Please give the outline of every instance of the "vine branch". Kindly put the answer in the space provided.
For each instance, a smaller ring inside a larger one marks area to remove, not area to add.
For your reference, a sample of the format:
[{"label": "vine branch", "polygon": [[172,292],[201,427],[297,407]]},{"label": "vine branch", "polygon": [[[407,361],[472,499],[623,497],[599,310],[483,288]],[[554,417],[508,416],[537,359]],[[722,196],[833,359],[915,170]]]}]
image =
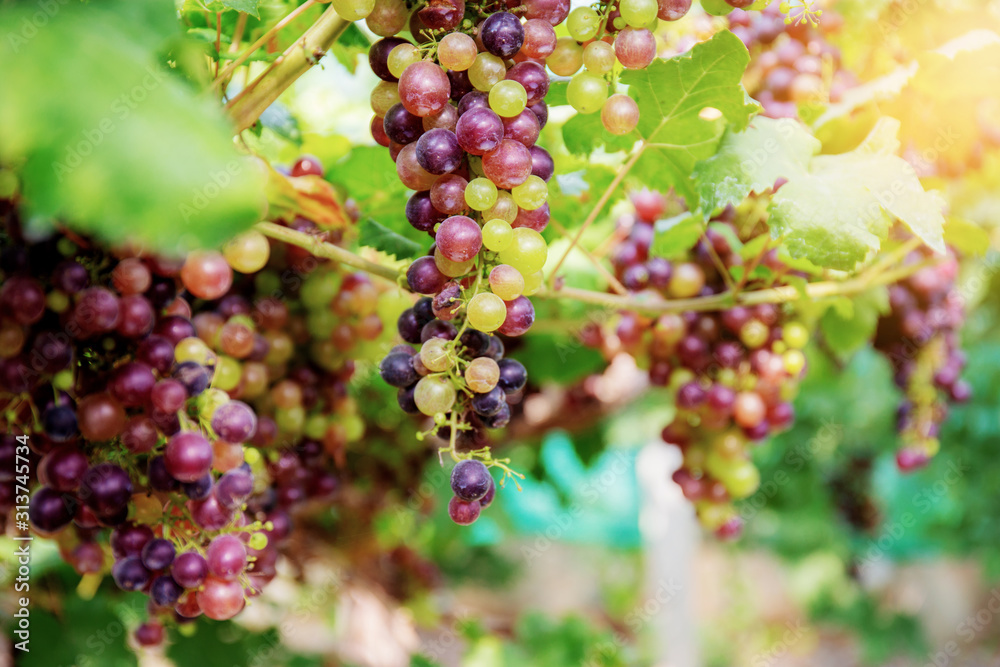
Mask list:
[{"label": "vine branch", "polygon": [[318,20],[269,67],[226,105],[227,110],[235,125],[238,133],[254,125],[263,112],[293,83],[322,57],[351,23],[338,15],[331,5]]},{"label": "vine branch", "polygon": [[[544,299],[571,299],[582,303],[615,310],[628,310],[651,316],[687,311],[710,311],[727,309],[735,305],[751,305],[787,303],[803,298],[816,299],[857,294],[873,287],[895,283],[938,261],[932,258],[925,261],[905,265],[889,271],[885,265],[879,265],[879,271],[868,271],[843,281],[824,281],[807,284],[802,290],[791,285],[734,293],[729,291],[708,296],[683,299],[664,299],[648,293],[622,295],[570,287],[556,289],[542,288],[534,296]],[[256,229],[266,236],[306,249],[316,256],[335,260],[347,265],[405,286],[405,272],[394,268],[373,262],[339,246],[321,240],[314,236],[269,222],[256,224]]]}]

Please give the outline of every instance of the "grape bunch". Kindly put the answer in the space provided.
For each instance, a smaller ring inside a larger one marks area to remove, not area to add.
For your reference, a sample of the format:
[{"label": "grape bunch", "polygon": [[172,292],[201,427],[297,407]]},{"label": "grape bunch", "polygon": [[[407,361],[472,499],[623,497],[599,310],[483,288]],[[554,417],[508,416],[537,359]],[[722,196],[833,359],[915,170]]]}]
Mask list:
[{"label": "grape bunch", "polygon": [[[734,306],[717,313],[692,311],[664,314],[655,319],[624,311],[611,332],[592,327],[582,332],[585,343],[603,348],[609,357],[625,350],[647,365],[651,384],[668,387],[675,392],[676,417],[662,431],[663,440],[682,449],[684,462],[673,478],[696,507],[701,523],[726,538],[740,533],[742,523],[731,501],[749,497],[760,485],[759,473],[749,457],[749,447],[790,426],[795,415],[791,400],[806,366],[802,349],[810,338],[806,326],[789,319],[780,307],[768,303],[752,306]],[[617,277],[632,292],[652,290],[674,300],[722,293],[727,287],[719,271],[745,262],[732,243],[738,240],[735,211],[731,207],[718,216],[684,261],[672,261],[650,255],[654,222],[663,215],[669,203],[664,195],[644,190],[632,195],[635,213],[621,221],[630,228],[627,236],[614,249],[610,258]],[[788,271],[772,249],[753,260],[768,268],[777,284]]]},{"label": "grape bunch", "polygon": [[[965,318],[963,301],[955,285],[958,269],[957,258],[951,252],[945,260],[924,268],[889,288],[889,302],[891,311],[879,320],[874,346],[889,360],[894,372],[894,382],[906,395],[898,410],[897,426],[902,442],[896,458],[899,470],[908,471],[924,466],[938,452],[940,427],[947,416],[949,402],[961,403],[971,399],[971,386],[960,377],[967,360],[960,348],[959,332]],[[906,260],[910,263],[920,262],[928,258],[925,252],[914,251]]]},{"label": "grape bunch", "polygon": [[[185,621],[202,614],[214,619],[230,619],[274,577],[279,548],[289,536],[293,510],[309,499],[330,499],[337,491],[345,447],[363,436],[364,425],[346,388],[355,368],[345,352],[381,335],[380,293],[366,276],[346,274],[328,263],[304,261],[299,249],[271,242],[257,231],[244,232],[217,251],[198,251],[174,260],[125,247],[108,250],[67,232],[27,241],[12,211],[2,241],[0,301],[0,409],[9,432],[29,435],[38,487],[32,495],[28,515],[33,531],[56,540],[64,559],[82,575],[109,572],[120,588],[148,594],[150,620],[138,628],[135,639],[144,646],[162,642],[165,620]],[[0,442],[3,482],[14,468],[13,435]],[[5,523],[12,508],[11,484],[1,485],[0,516]],[[288,225],[322,234],[311,222],[297,218]]]},{"label": "grape bunch", "polygon": [[[499,337],[485,333],[474,326],[473,302],[469,306],[470,313],[461,329],[451,323],[460,291],[456,288],[452,296],[443,290],[436,298],[423,297],[398,318],[398,332],[405,342],[420,346],[418,350],[406,345],[394,346],[380,364],[380,375],[387,384],[398,388],[397,399],[401,409],[408,414],[430,416],[435,424],[423,435],[436,434],[449,444],[440,451],[449,453],[457,463],[453,471],[452,486],[455,496],[449,505],[449,515],[459,525],[469,525],[477,519],[481,510],[491,503],[495,492],[489,467],[498,467],[503,473],[502,481],[521,476],[507,467],[508,460],[492,458],[486,430],[503,428],[511,419],[510,402],[521,396],[527,381],[526,369],[518,361],[504,357],[505,346]],[[524,319],[524,330],[531,321]]]},{"label": "grape bunch", "polygon": [[841,67],[841,54],[838,48],[827,42],[826,35],[837,32],[843,22],[840,16],[829,10],[823,11],[821,22],[799,21],[786,25],[788,18],[783,17],[780,3],[772,3],[760,12],[734,11],[728,15],[730,30],[740,38],[751,52],[751,62],[744,79],[747,90],[763,107],[765,116],[776,118],[798,118],[798,104],[828,104],[840,101],[844,93],[858,83],[850,71]]}]

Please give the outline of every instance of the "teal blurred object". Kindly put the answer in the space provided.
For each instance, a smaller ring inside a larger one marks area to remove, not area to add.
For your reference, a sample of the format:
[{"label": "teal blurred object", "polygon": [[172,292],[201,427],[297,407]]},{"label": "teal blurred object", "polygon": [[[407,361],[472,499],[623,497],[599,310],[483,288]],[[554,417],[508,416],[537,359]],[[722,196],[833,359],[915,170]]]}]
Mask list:
[{"label": "teal blurred object", "polygon": [[638,548],[641,542],[638,524],[639,494],[635,471],[635,462],[638,450],[634,448],[611,448],[602,453],[588,469],[582,462],[566,432],[556,431],[546,435],[540,453],[547,475],[547,482],[529,478],[521,481],[522,493],[504,493],[504,507],[514,529],[523,534],[544,536],[550,540],[607,545],[616,548]]}]

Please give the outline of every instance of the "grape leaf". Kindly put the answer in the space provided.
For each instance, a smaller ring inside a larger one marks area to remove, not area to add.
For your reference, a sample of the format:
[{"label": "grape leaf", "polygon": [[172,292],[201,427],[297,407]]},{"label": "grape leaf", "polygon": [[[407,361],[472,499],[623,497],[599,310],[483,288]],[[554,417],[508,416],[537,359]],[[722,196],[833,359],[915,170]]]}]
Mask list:
[{"label": "grape leaf", "polygon": [[568,105],[567,94],[569,80],[555,80],[550,83],[551,84],[545,97],[545,103],[549,106],[557,106]]},{"label": "grape leaf", "polygon": [[847,356],[855,352],[873,338],[880,316],[889,312],[888,291],[884,285],[860,293],[847,302],[849,309],[834,307],[826,309],[820,321],[820,326],[829,347],[836,353]]},{"label": "grape leaf", "polygon": [[598,147],[602,145],[607,152],[627,151],[631,149],[640,138],[635,131],[629,133],[625,135],[615,135],[607,131],[604,127],[599,113],[585,114],[577,113],[566,122],[562,128],[563,139],[567,149],[572,153],[585,156],[593,152]]},{"label": "grape leaf", "polygon": [[737,204],[752,192],[760,193],[772,187],[779,178],[789,178],[806,170],[809,161],[821,148],[820,142],[810,135],[801,123],[792,119],[773,119],[758,115],[743,132],[726,131],[715,155],[698,163],[693,173],[701,202],[701,209],[706,220],[714,212],[730,204]]},{"label": "grape leaf", "polygon": [[770,206],[770,225],[773,238],[783,237],[792,257],[803,257],[821,266],[848,271],[852,270],[870,254],[878,250],[894,218],[898,218],[935,251],[944,252],[942,202],[936,194],[924,191],[914,170],[903,160],[894,154],[898,147],[897,134],[899,121],[884,117],[855,151],[836,155],[823,155],[813,158],[807,171],[794,176],[776,193]]},{"label": "grape leaf", "polygon": [[990,236],[983,228],[965,219],[950,216],[944,229],[944,237],[946,242],[963,254],[974,257],[984,256],[990,250]]},{"label": "grape leaf", "polygon": [[417,257],[424,254],[424,248],[419,244],[395,232],[371,218],[366,218],[359,224],[359,244],[370,247],[394,256],[398,259],[408,259]]},{"label": "grape leaf", "polygon": [[371,41],[360,30],[355,23],[351,23],[333,45],[331,52],[337,59],[350,73],[355,74],[358,62],[358,56],[367,52],[371,45]]},{"label": "grape leaf", "polygon": [[229,8],[246,13],[258,19],[260,18],[258,9],[260,4],[260,0],[220,0],[221,4],[222,4]]},{"label": "grape leaf", "polygon": [[0,160],[23,165],[21,175],[27,216],[58,219],[77,230],[115,243],[130,238],[167,252],[199,246],[217,246],[263,217],[265,206],[265,173],[258,160],[239,155],[232,142],[232,128],[215,102],[198,94],[158,64],[157,54],[171,39],[175,45],[183,40],[171,0],[132,3],[121,1],[86,5],[68,4],[48,20],[48,24],[31,35],[25,33],[33,7],[0,10],[0,70],[5,73],[5,93],[0,99]]},{"label": "grape leaf", "polygon": [[669,259],[675,259],[687,254],[690,249],[694,247],[704,230],[704,225],[698,216],[688,212],[667,219],[656,221],[654,228],[656,233],[650,251],[651,256],[663,257]]},{"label": "grape leaf", "polygon": [[644,153],[635,166],[633,174],[662,190],[671,185],[687,199],[690,207],[695,208],[697,193],[689,176],[696,163],[713,155],[727,123],[736,130],[743,130],[750,118],[761,109],[747,94],[741,83],[749,58],[748,51],[739,38],[728,31],[721,31],[707,41],[696,45],[686,53],[667,60],[658,59],[645,69],[626,71],[621,78],[641,110],[637,132],[646,142]]}]

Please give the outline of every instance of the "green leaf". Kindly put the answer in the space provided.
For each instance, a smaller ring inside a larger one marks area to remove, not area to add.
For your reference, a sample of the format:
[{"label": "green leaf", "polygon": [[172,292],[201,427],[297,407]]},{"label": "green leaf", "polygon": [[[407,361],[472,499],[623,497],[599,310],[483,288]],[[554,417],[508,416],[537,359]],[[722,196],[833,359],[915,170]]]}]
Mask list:
[{"label": "green leaf", "polygon": [[961,218],[949,217],[944,229],[944,238],[946,243],[966,255],[976,257],[985,255],[990,247],[990,236],[984,229],[969,221]]},{"label": "green leaf", "polygon": [[399,234],[370,218],[366,218],[359,224],[359,244],[370,247],[394,256],[398,259],[410,259],[424,254],[424,248],[419,244]]},{"label": "green leaf", "polygon": [[888,292],[886,286],[880,286],[854,296],[844,304],[837,302],[823,314],[820,323],[821,329],[830,348],[839,354],[846,356],[855,352],[873,338],[880,316],[889,311]]},{"label": "green leaf", "polygon": [[789,178],[806,170],[809,161],[821,148],[820,142],[813,137],[801,123],[792,119],[773,119],[758,115],[742,133],[727,130],[715,155],[697,164],[694,169],[694,176],[701,201],[701,209],[706,219],[714,212],[730,204],[738,204],[752,192],[760,193],[770,189],[779,178]]},{"label": "green leaf", "polygon": [[894,218],[898,218],[935,251],[944,252],[942,202],[936,194],[925,192],[915,172],[905,161],[896,156],[898,121],[883,117],[858,149],[843,154],[817,156],[810,162],[809,170],[793,177],[775,194],[770,207],[770,225],[773,238],[783,237],[792,257],[803,257],[820,266],[848,271],[879,249]]},{"label": "green leaf", "polygon": [[168,0],[151,0],[141,3],[117,2],[66,5],[28,40],[21,31],[34,8],[0,10],[0,25],[11,27],[0,34],[0,71],[5,72],[5,94],[0,97],[0,160],[22,165],[25,214],[61,220],[74,229],[114,243],[129,239],[147,244],[161,252],[180,251],[198,246],[217,246],[262,218],[265,208],[265,172],[257,160],[237,153],[232,138],[232,128],[216,102],[200,95],[157,63],[160,48],[182,39],[173,4]]},{"label": "green leaf", "polygon": [[231,9],[247,13],[255,18],[260,19],[259,10],[260,0],[219,0],[223,5]]},{"label": "green leaf", "polygon": [[370,41],[358,27],[356,23],[351,23],[333,46],[331,51],[340,63],[351,73],[355,73],[358,62],[358,56],[367,52],[371,45]]},{"label": "green leaf", "polygon": [[667,60],[657,59],[646,69],[626,71],[621,78],[641,108],[637,132],[647,143],[644,153],[636,165],[634,173],[648,184],[664,189],[671,185],[687,199],[690,208],[695,209],[698,196],[689,177],[696,163],[713,155],[727,123],[740,131],[760,108],[747,94],[741,83],[749,58],[748,51],[739,38],[728,31],[721,31],[705,42],[698,44],[686,53]]},{"label": "green leaf", "polygon": [[570,384],[604,367],[606,363],[599,351],[585,346],[571,330],[569,335],[540,335],[523,338],[523,345],[518,349],[519,359],[528,369],[534,381]]},{"label": "green leaf", "polygon": [[557,106],[568,105],[567,92],[569,80],[557,80],[551,82],[548,92],[545,97],[545,101],[548,106]]},{"label": "green leaf", "polygon": [[704,230],[704,225],[701,219],[692,213],[687,212],[667,219],[657,221],[654,226],[655,234],[654,240],[650,250],[652,256],[674,259],[686,255],[690,249],[694,247]]},{"label": "green leaf", "polygon": [[615,135],[607,131],[604,127],[599,113],[585,114],[578,113],[566,122],[562,128],[563,137],[566,147],[571,153],[586,156],[593,152],[596,148],[603,146],[606,152],[629,151],[639,139],[638,134],[634,131],[624,135]]}]

